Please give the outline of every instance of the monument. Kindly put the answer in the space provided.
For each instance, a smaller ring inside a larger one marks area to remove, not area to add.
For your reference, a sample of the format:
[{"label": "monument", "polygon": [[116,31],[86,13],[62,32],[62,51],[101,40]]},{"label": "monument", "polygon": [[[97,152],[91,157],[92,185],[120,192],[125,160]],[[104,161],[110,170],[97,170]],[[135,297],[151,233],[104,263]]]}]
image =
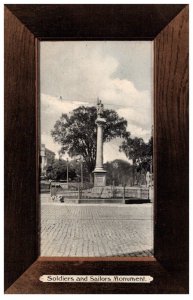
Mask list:
[{"label": "monument", "polygon": [[102,100],[97,99],[97,117],[96,121],[97,129],[97,145],[96,160],[96,164],[94,172],[93,170],[94,176],[94,186],[103,187],[101,186],[106,186],[106,172],[103,167],[103,127],[106,123],[106,119],[104,117],[103,119],[104,106],[101,101]]}]

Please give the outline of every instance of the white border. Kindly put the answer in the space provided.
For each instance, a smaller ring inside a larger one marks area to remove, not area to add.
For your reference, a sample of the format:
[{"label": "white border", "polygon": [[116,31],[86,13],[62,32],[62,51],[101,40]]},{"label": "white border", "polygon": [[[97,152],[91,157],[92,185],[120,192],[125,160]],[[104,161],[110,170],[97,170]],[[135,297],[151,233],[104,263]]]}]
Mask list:
[{"label": "white border", "polygon": [[[4,148],[3,144],[4,138],[4,124],[3,126],[4,115],[3,111],[4,109],[3,105],[4,93],[4,69],[3,65],[4,59],[4,33],[3,35],[4,30],[3,25],[4,21],[4,4],[190,4],[190,2],[182,0],[180,1],[135,1],[93,1],[59,1],[55,2],[48,0],[44,1],[6,1],[0,4],[0,46],[1,67],[0,78],[1,86],[0,93],[1,97],[0,106],[0,139],[1,143],[0,152],[0,166],[2,166],[0,173],[1,187],[1,210],[0,208],[1,216],[0,236],[1,240],[1,252],[0,277],[1,284],[0,287],[0,297],[13,297],[16,299],[20,299],[24,297],[26,299],[30,299],[35,296],[37,300],[43,297],[63,297],[66,299],[76,298],[81,299],[89,298],[104,297],[110,299],[117,299],[120,297],[126,298],[130,297],[134,297],[136,299],[147,299],[150,297],[154,299],[157,298],[163,297],[167,300],[175,297],[182,299],[182,298],[189,297],[189,295],[102,295],[62,295],[4,295],[3,278],[3,268],[4,270],[3,261],[3,208],[4,190],[3,192],[4,180],[3,168],[4,162]],[[193,197],[193,181],[190,180],[190,212],[193,213],[193,207],[191,198],[191,194]],[[193,123],[191,119],[190,126],[190,150],[193,145]],[[193,107],[191,99],[192,97],[192,90],[190,85],[190,115],[193,111]],[[190,33],[192,28],[192,6],[190,5]],[[192,155],[190,158],[190,175],[192,175],[193,165]],[[190,280],[190,292],[192,295],[192,289],[193,281],[191,275]],[[190,58],[190,78],[192,78],[192,61]],[[192,272],[192,261],[190,257],[190,275]],[[192,238],[190,241],[190,253],[192,253]],[[190,41],[190,54],[192,51],[192,38]],[[190,233],[192,228],[192,221],[190,227]]]}]

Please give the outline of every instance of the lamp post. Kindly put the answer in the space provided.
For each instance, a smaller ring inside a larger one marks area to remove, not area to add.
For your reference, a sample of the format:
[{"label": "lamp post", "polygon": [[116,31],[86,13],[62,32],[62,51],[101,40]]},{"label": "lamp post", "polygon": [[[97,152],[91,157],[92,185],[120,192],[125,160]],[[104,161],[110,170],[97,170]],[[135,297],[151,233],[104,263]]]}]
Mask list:
[{"label": "lamp post", "polygon": [[68,185],[69,182],[69,174],[68,161],[68,157],[67,160],[67,190],[69,186],[69,183]]},{"label": "lamp post", "polygon": [[83,160],[80,161],[81,165],[81,186],[83,189]]}]

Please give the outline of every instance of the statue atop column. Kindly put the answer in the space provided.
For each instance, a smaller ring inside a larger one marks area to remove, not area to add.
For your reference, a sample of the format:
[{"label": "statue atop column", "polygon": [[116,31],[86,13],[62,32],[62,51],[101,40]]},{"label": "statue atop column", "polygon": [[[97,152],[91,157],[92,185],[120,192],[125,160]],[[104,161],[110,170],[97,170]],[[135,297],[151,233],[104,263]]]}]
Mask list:
[{"label": "statue atop column", "polygon": [[104,111],[104,105],[103,105],[101,100],[98,98],[97,99],[97,117],[99,117],[99,119],[102,115]]}]

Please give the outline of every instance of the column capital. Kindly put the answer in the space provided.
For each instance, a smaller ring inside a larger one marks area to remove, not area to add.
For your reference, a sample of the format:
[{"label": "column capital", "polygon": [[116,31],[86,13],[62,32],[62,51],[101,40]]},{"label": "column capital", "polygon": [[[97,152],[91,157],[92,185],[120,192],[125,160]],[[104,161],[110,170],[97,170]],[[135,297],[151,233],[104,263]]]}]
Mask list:
[{"label": "column capital", "polygon": [[95,122],[98,126],[102,126],[102,125],[106,124],[106,120],[107,119],[103,118],[98,117]]}]

